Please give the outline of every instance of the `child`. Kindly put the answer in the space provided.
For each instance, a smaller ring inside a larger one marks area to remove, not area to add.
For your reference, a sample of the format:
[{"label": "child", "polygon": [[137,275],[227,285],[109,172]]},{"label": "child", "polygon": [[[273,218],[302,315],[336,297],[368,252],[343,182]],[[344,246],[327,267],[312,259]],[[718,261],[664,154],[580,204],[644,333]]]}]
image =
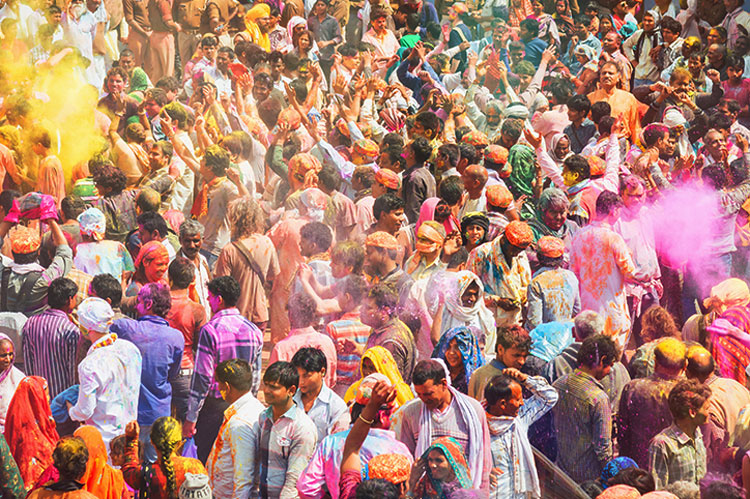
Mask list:
[{"label": "child", "polygon": [[728,79],[721,82],[724,93],[724,99],[732,99],[738,102],[741,108],[739,114],[739,120],[742,125],[747,126],[750,122],[749,118],[750,114],[748,109],[750,102],[750,79],[743,78],[745,63],[743,57],[731,56],[727,59],[727,73]]},{"label": "child", "polygon": [[568,113],[568,117],[571,122],[562,132],[568,137],[570,144],[570,150],[578,155],[597,133],[597,128],[593,121],[588,119],[588,115],[591,110],[591,104],[588,98],[584,95],[576,95],[567,103]]}]

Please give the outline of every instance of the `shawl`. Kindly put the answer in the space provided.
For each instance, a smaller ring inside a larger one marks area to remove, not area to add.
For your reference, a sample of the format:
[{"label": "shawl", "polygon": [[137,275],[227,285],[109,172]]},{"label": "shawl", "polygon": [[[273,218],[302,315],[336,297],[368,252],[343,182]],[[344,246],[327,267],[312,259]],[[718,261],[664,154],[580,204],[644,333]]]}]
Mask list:
[{"label": "shawl", "polygon": [[[361,372],[362,368],[362,363],[366,357],[375,365],[376,372],[386,376],[390,381],[392,385],[396,387],[396,407],[401,407],[409,401],[413,399],[414,395],[408,385],[404,382],[397,365],[391,353],[385,348],[381,346],[375,346],[366,350],[363,355],[360,364],[360,372],[363,379],[364,377]],[[354,399],[362,379],[360,379],[348,388],[344,397],[344,401],[348,404]]]},{"label": "shawl", "polygon": [[550,322],[539,325],[529,333],[532,340],[532,346],[530,354],[548,363],[574,342],[572,334],[573,322]]},{"label": "shawl", "polygon": [[[415,226],[415,235],[423,222],[430,220],[434,220],[435,210],[441,199],[437,197],[432,198],[428,198],[421,204],[419,216]],[[453,231],[460,230],[460,224],[456,217],[452,214],[443,222],[443,226],[446,232],[446,236],[451,234]]]},{"label": "shawl", "polygon": [[570,7],[569,1],[565,0],[566,8],[565,14],[559,14],[556,12],[551,16],[555,21],[559,31],[562,31],[566,35],[572,34],[575,30],[575,23],[572,17],[572,13]]},{"label": "shawl", "polygon": [[509,150],[508,163],[511,165],[512,169],[509,179],[509,188],[516,199],[522,195],[533,196],[533,190],[532,185],[535,175],[535,153],[530,147],[524,144],[516,144]]},{"label": "shawl", "polygon": [[[484,296],[484,287],[478,276],[470,271],[465,270],[454,273],[450,273],[450,277],[453,281],[446,283],[445,304],[442,319],[442,333],[450,329],[460,326],[466,326],[473,322],[478,322],[485,340],[485,352],[494,352],[494,348],[496,329],[494,315],[485,305]],[[464,307],[461,298],[466,290],[474,282],[480,287],[476,303],[471,307]]]},{"label": "shawl", "polygon": [[426,461],[429,453],[434,450],[438,450],[445,456],[453,471],[455,478],[452,482],[445,483],[433,478],[429,467],[427,468],[426,475],[422,477],[417,485],[417,497],[423,497],[436,496],[442,499],[447,499],[452,496],[451,492],[457,489],[470,489],[479,487],[472,487],[472,481],[470,475],[470,468],[462,451],[460,444],[452,437],[440,437],[421,453],[421,458]]},{"label": "shawl", "polygon": [[5,436],[13,456],[18,466],[27,489],[32,487],[44,470],[52,464],[52,453],[59,438],[45,391],[47,383],[42,377],[30,376],[23,379],[18,386],[8,409],[5,428]]},{"label": "shawl", "polygon": [[477,339],[469,328],[464,326],[460,326],[448,330],[442,334],[432,354],[432,358],[439,358],[445,360],[445,356],[446,352],[449,348],[451,340],[455,339],[459,349],[464,369],[464,376],[466,383],[470,379],[473,372],[480,367],[484,365],[484,359]]},{"label": "shawl", "polygon": [[148,89],[149,85],[149,79],[145,71],[141,67],[137,67],[133,69],[133,70],[129,80],[130,81],[129,92],[142,92]]},{"label": "shawl", "polygon": [[[560,157],[554,152],[560,140],[564,138],[568,138],[564,133],[558,133],[553,135],[551,139],[549,148],[548,153],[551,159],[553,159],[558,166],[562,166],[565,159],[573,154],[571,150],[566,156]],[[586,47],[588,50],[594,50],[589,48],[591,47]],[[585,47],[584,45],[580,47]]]},{"label": "shawl", "polygon": [[[484,442],[482,429],[473,406],[471,404],[471,398],[459,392],[449,384],[448,388],[456,404],[456,408],[462,415],[469,429],[469,447],[466,461],[468,465],[466,471],[468,483],[466,487],[462,482],[460,488],[469,488],[480,489],[484,470],[482,447]],[[433,433],[432,412],[426,405],[422,404],[420,416],[420,433],[416,444],[415,455],[426,457],[427,453],[433,448],[435,443],[449,437],[443,437],[434,441],[432,446],[429,441]],[[468,476],[468,469],[473,471],[473,479]],[[459,445],[456,441],[456,447],[463,458]],[[459,474],[454,467],[458,479]],[[447,451],[445,457],[449,457]]]},{"label": "shawl", "polygon": [[268,33],[263,33],[257,23],[257,19],[270,16],[270,7],[266,4],[261,3],[253,6],[245,15],[245,22],[246,30],[249,34],[253,43],[257,44],[267,52],[271,51],[270,39]]},{"label": "shawl", "polygon": [[[501,437],[510,433],[510,444],[509,449],[514,478],[513,488],[516,493],[539,491],[540,486],[533,449],[528,439],[528,426],[519,423],[519,417],[495,417],[488,414],[487,419],[489,431],[492,437]],[[539,497],[530,493],[528,497]],[[525,473],[521,470],[526,470],[530,473]]]},{"label": "shawl", "polygon": [[100,499],[120,499],[124,488],[124,480],[122,472],[113,468],[107,464],[108,453],[100,432],[94,426],[84,425],[75,430],[73,436],[83,438],[89,453],[89,458],[85,473],[80,480],[84,485],[84,489]]}]

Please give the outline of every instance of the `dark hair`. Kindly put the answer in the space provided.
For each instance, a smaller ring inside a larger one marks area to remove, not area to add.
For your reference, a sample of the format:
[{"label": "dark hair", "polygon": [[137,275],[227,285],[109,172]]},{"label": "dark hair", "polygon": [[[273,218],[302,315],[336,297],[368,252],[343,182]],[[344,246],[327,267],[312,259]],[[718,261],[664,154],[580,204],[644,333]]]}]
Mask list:
[{"label": "dark hair", "polygon": [[731,475],[724,475],[716,473],[708,473],[700,482],[700,497],[714,499],[743,499],[746,497],[743,489],[735,485]]},{"label": "dark hair", "polygon": [[567,104],[574,95],[576,95],[573,83],[568,79],[560,77],[554,77],[548,86],[548,90],[555,99],[558,105],[563,104]]},{"label": "dark hair", "polygon": [[608,480],[607,484],[610,486],[621,484],[630,486],[638,490],[639,494],[645,494],[654,491],[656,488],[654,478],[647,470],[636,467],[629,467],[621,470],[615,475]]},{"label": "dark hair", "polygon": [[200,41],[200,45],[201,47],[206,46],[218,46],[218,38],[213,35],[205,35]]},{"label": "dark hair", "polygon": [[315,321],[317,308],[313,299],[306,293],[301,292],[293,295],[289,298],[288,305],[288,314],[293,327],[298,327],[298,328],[310,326]]},{"label": "dark hair", "polygon": [[595,480],[588,480],[580,484],[581,489],[592,499],[597,498],[604,490],[600,484]]},{"label": "dark hair", "polygon": [[682,419],[688,417],[690,410],[697,411],[701,408],[711,395],[711,389],[707,386],[695,380],[680,380],[671,390],[668,397],[668,403],[670,411],[674,420]]},{"label": "dark hair", "polygon": [[21,193],[15,190],[7,189],[0,192],[0,207],[7,213],[12,209],[13,201],[21,196]]},{"label": "dark hair", "polygon": [[424,385],[427,381],[432,380],[434,384],[438,384],[447,378],[443,365],[439,362],[433,359],[419,361],[414,368],[412,380],[414,386]]},{"label": "dark hair", "polygon": [[662,30],[666,29],[678,35],[682,32],[682,26],[680,22],[673,18],[669,16],[664,16],[661,20],[660,25]]},{"label": "dark hair", "polygon": [[234,51],[230,47],[226,46],[222,46],[217,50],[217,54],[220,53],[225,53],[229,55],[230,60],[233,60],[235,57]]},{"label": "dark hair", "polygon": [[141,226],[149,233],[156,231],[162,239],[167,236],[168,228],[166,221],[158,212],[148,211],[138,215],[137,220],[138,225]]},{"label": "dark hair", "polygon": [[459,146],[455,144],[442,144],[438,149],[438,154],[443,155],[446,159],[446,161],[450,167],[456,167],[459,161],[461,154]]},{"label": "dark hair", "polygon": [[226,171],[229,167],[230,163],[229,153],[218,145],[212,145],[207,147],[203,157],[205,164],[212,172],[212,173],[218,177],[226,176]]},{"label": "dark hair", "polygon": [[432,147],[427,139],[423,137],[416,137],[411,143],[408,147],[412,147],[411,148],[414,154],[415,159],[417,163],[423,163],[427,161],[431,156],[433,148]]},{"label": "dark hair", "polygon": [[403,199],[391,193],[387,193],[376,198],[373,204],[373,216],[377,221],[383,215],[405,207]]},{"label": "dark hair", "polygon": [[375,181],[375,173],[373,169],[369,166],[357,166],[354,170],[352,177],[352,181],[356,178],[359,183],[366,189],[369,189]]},{"label": "dark hair", "polygon": [[709,184],[716,190],[718,191],[724,188],[728,183],[728,179],[724,167],[720,164],[712,164],[703,168],[700,173],[703,180]]},{"label": "dark hair", "polygon": [[596,214],[600,216],[609,216],[618,208],[623,206],[623,201],[619,195],[610,191],[605,190],[597,196],[596,205]]},{"label": "dark hair", "polygon": [[365,255],[364,250],[362,246],[353,241],[343,241],[335,245],[331,252],[331,261],[340,261],[342,265],[352,268],[351,272],[351,276],[361,276]]},{"label": "dark hair", "polygon": [[567,105],[570,109],[587,114],[590,112],[592,106],[590,101],[586,95],[575,95],[568,101]]},{"label": "dark hair", "polygon": [[331,230],[328,226],[320,222],[313,221],[306,224],[300,229],[300,237],[312,242],[317,247],[320,252],[324,252],[329,250],[332,243],[333,237]]},{"label": "dark hair", "polygon": [[299,386],[299,376],[296,368],[290,363],[290,362],[278,361],[269,366],[265,371],[262,378],[264,383],[276,383],[288,389]]},{"label": "dark hair", "polygon": [[53,5],[49,6],[46,12],[49,14],[57,14],[62,13],[62,9],[56,5]]},{"label": "dark hair", "polygon": [[518,325],[514,325],[507,327],[501,327],[497,329],[497,337],[496,348],[501,345],[504,349],[515,348],[522,351],[529,352],[531,348],[532,342],[530,335],[524,328]]},{"label": "dark hair", "polygon": [[127,442],[127,437],[123,434],[115,437],[109,443],[110,455],[124,455],[125,450]]},{"label": "dark hair", "polygon": [[[402,155],[403,151],[403,146],[393,145],[389,146],[382,150],[381,155],[386,155],[388,158],[391,164],[397,163],[402,169],[405,168],[405,160]],[[388,189],[394,192],[398,189]]]},{"label": "dark hair", "polygon": [[464,191],[463,181],[461,177],[456,175],[444,178],[440,183],[438,187],[438,196],[450,206],[454,206],[461,201]]},{"label": "dark hair", "polygon": [[397,146],[402,149],[405,143],[403,136],[397,133],[393,132],[388,132],[390,133],[385,134],[382,139],[380,144],[382,149],[384,147]]},{"label": "dark hair", "polygon": [[308,372],[321,372],[328,367],[326,357],[320,348],[314,347],[304,347],[297,351],[291,359],[291,364],[296,368],[300,368]]},{"label": "dark hair", "polygon": [[611,116],[604,116],[597,122],[597,129],[600,134],[611,134],[612,128],[616,119]]},{"label": "dark hair", "polygon": [[105,84],[112,76],[120,76],[125,83],[130,79],[127,73],[123,68],[117,67],[113,67],[106,73]]},{"label": "dark hair", "polygon": [[730,130],[732,123],[732,119],[720,112],[717,112],[709,117],[708,124],[709,129],[724,130]]},{"label": "dark hair", "polygon": [[157,282],[155,283],[149,283],[145,285],[139,290],[138,295],[139,301],[143,301],[150,300],[152,304],[151,307],[151,313],[160,317],[165,318],[171,309],[172,304],[170,290],[169,286]]},{"label": "dark hair", "polygon": [[473,145],[465,143],[461,143],[458,145],[459,151],[459,157],[456,164],[460,161],[466,159],[468,164],[477,164],[480,157],[480,153]]},{"label": "dark hair", "polygon": [[430,111],[425,111],[416,115],[415,119],[415,123],[421,124],[426,130],[430,130],[434,132],[433,136],[439,132],[441,125],[439,117],[434,113]]},{"label": "dark hair", "polygon": [[387,309],[394,313],[399,300],[399,294],[395,288],[387,284],[375,284],[370,290],[368,294],[368,299],[372,299],[378,309],[383,310]]},{"label": "dark hair", "polygon": [[611,107],[609,103],[605,101],[599,101],[591,104],[591,119],[593,123],[598,123],[602,117],[611,115]]},{"label": "dark hair", "polygon": [[329,165],[325,165],[318,174],[318,178],[320,185],[331,191],[338,190],[340,187],[342,181],[341,176],[337,170],[333,166]]},{"label": "dark hair", "polygon": [[722,98],[720,102],[720,104],[724,104],[727,106],[727,110],[732,113],[736,113],[740,111],[741,110],[741,106],[738,101],[734,99]]},{"label": "dark hair", "polygon": [[178,92],[180,88],[179,84],[176,78],[172,76],[166,76],[161,78],[156,82],[155,87],[163,90],[166,92]]},{"label": "dark hair", "polygon": [[246,360],[234,358],[219,363],[215,370],[215,377],[218,382],[223,382],[240,391],[247,392],[252,389],[253,374],[251,365]]},{"label": "dark hair", "polygon": [[89,453],[84,440],[78,437],[63,437],[57,443],[52,455],[54,467],[59,471],[61,480],[78,480],[82,477],[86,470],[89,457]]},{"label": "dark hair", "polygon": [[78,287],[75,281],[62,277],[53,280],[48,286],[47,295],[47,301],[49,306],[53,309],[62,309],[68,305],[70,300],[75,297],[78,291]]},{"label": "dark hair", "polygon": [[614,364],[618,357],[616,344],[611,337],[602,334],[598,334],[586,338],[582,343],[577,356],[577,362],[579,366],[584,366],[590,368],[598,366],[600,362],[605,366],[610,366]]},{"label": "dark hair", "polygon": [[95,296],[105,300],[109,300],[112,308],[119,308],[122,297],[122,285],[119,280],[110,274],[97,274],[91,281],[90,287]]},{"label": "dark hair", "polygon": [[512,394],[511,386],[515,383],[518,384],[518,381],[506,375],[501,374],[493,377],[485,387],[484,392],[484,397],[487,403],[487,407],[490,407],[496,404],[498,400],[507,400]]},{"label": "dark hair", "polygon": [[729,171],[731,175],[732,185],[738,185],[742,183],[750,177],[750,165],[745,164],[744,158],[738,158],[729,163]]},{"label": "dark hair", "polygon": [[661,139],[665,138],[669,132],[669,130],[666,126],[653,124],[645,128],[642,133],[644,143],[647,147],[651,147],[655,145]]},{"label": "dark hair", "polygon": [[358,55],[358,51],[356,47],[349,43],[344,44],[339,46],[337,50],[340,55],[344,57],[353,57]]},{"label": "dark hair", "polygon": [[76,220],[78,216],[86,210],[86,204],[80,197],[76,196],[67,196],[61,200],[61,211],[66,220]]},{"label": "dark hair", "polygon": [[583,156],[579,154],[573,154],[564,159],[564,167],[573,173],[577,173],[579,175],[579,179],[582,180],[586,179],[590,177],[590,167],[587,159]]},{"label": "dark hair", "polygon": [[355,499],[399,499],[401,496],[400,490],[398,486],[385,479],[380,478],[376,479],[363,480],[356,488]]},{"label": "dark hair", "polygon": [[350,295],[350,296],[355,303],[360,303],[366,295],[368,291],[368,284],[364,277],[360,275],[348,275],[338,287],[339,292],[341,295],[346,294]]},{"label": "dark hair", "polygon": [[538,36],[539,30],[539,23],[537,20],[528,18],[520,21],[520,26],[525,28],[532,36],[534,38]]},{"label": "dark hair", "polygon": [[103,187],[111,189],[110,196],[118,194],[124,190],[127,184],[127,179],[123,171],[113,165],[109,164],[110,165],[102,165],[102,167],[95,172],[92,172],[94,183]]},{"label": "dark hair", "polygon": [[223,299],[224,303],[227,307],[234,307],[237,303],[241,294],[241,289],[237,280],[231,276],[221,276],[213,279],[207,284],[208,290],[215,296],[219,296]]},{"label": "dark hair", "polygon": [[257,104],[258,115],[265,125],[271,127],[275,126],[282,108],[281,104],[278,99],[270,97]]},{"label": "dark hair", "polygon": [[173,290],[180,290],[187,289],[193,281],[195,276],[195,266],[189,259],[177,256],[169,265],[168,270],[168,276]]},{"label": "dark hair", "polygon": [[509,136],[513,141],[517,141],[520,137],[522,133],[524,126],[523,120],[516,118],[509,118],[505,119],[501,127],[501,133]]}]

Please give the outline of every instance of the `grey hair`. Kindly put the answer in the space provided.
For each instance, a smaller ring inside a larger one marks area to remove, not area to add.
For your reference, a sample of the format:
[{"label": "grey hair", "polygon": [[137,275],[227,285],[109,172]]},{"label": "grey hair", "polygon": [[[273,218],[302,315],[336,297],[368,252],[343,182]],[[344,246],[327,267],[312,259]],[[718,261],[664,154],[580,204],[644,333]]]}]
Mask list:
[{"label": "grey hair", "polygon": [[575,335],[578,341],[582,341],[584,339],[594,335],[603,334],[605,327],[605,320],[603,316],[591,310],[584,310],[577,315],[574,320],[575,330]]},{"label": "grey hair", "polygon": [[635,175],[628,175],[621,180],[620,191],[621,195],[627,191],[631,191],[639,186],[645,189],[645,183],[639,176]]},{"label": "grey hair", "polygon": [[539,208],[542,213],[552,209],[556,211],[567,210],[570,205],[567,195],[560,189],[553,187],[551,187],[544,190],[541,195],[538,202]]},{"label": "grey hair", "polygon": [[675,495],[680,499],[700,499],[700,489],[698,485],[692,482],[684,480],[680,480],[668,485],[665,490]]},{"label": "grey hair", "polygon": [[180,225],[179,230],[179,236],[180,238],[197,235],[203,236],[204,232],[204,227],[201,223],[196,220],[191,219],[187,219]]}]

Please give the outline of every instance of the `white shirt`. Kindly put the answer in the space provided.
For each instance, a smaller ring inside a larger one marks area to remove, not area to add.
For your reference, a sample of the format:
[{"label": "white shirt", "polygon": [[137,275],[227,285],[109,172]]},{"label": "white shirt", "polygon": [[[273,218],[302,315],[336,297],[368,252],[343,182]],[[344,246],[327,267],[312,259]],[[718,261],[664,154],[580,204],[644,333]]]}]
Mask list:
[{"label": "white shirt", "polygon": [[105,345],[114,335],[108,335],[101,338],[90,347],[86,356],[78,366],[80,385],[77,403],[68,410],[72,420],[79,421],[92,425],[99,430],[106,446],[115,437],[124,433],[126,424],[137,419],[138,400],[141,381],[142,358],[138,349],[132,342],[116,338],[113,344]]},{"label": "white shirt", "polygon": [[[200,303],[204,308],[206,312],[206,317],[209,318],[213,315],[208,300],[208,290],[207,285],[210,280],[209,267],[207,260],[202,254],[198,253],[199,264],[198,267],[194,282],[196,291],[198,295]],[[179,256],[187,258],[187,256],[180,249]]]},{"label": "white shirt", "polygon": [[[320,392],[307,414],[314,422],[318,431],[318,442],[322,441],[326,436],[348,429],[350,422],[350,417],[347,405],[343,400],[324,384],[323,384]],[[301,399],[301,391],[298,389],[293,398],[298,408],[304,411],[304,405]]]},{"label": "white shirt", "polygon": [[252,463],[254,448],[249,443],[252,437],[252,429],[264,407],[251,393],[247,392],[224,411],[224,422],[206,463],[210,483],[215,499],[245,498],[249,496],[249,489],[251,484],[253,471]]},{"label": "white shirt", "polygon": [[[175,155],[174,162],[175,166],[179,169],[180,175],[177,179],[173,189],[170,208],[181,211],[187,216],[189,216],[193,201],[193,193],[195,178],[194,172],[180,158]],[[194,147],[187,132],[180,130],[175,133],[175,138],[181,141],[188,150],[194,155],[195,153]]]},{"label": "white shirt", "polygon": [[30,32],[28,24],[29,17],[33,14],[33,10],[28,6],[19,1],[17,2],[18,10],[18,15],[13,11],[7,3],[0,9],[0,20],[7,18],[18,20],[18,38],[24,41],[31,42],[33,43],[36,32]]}]

